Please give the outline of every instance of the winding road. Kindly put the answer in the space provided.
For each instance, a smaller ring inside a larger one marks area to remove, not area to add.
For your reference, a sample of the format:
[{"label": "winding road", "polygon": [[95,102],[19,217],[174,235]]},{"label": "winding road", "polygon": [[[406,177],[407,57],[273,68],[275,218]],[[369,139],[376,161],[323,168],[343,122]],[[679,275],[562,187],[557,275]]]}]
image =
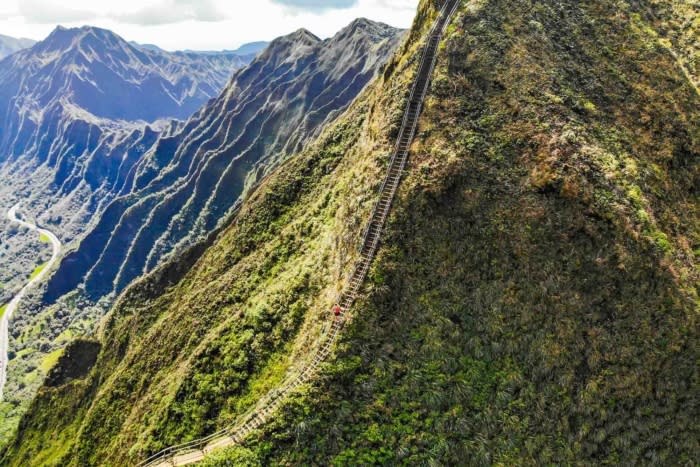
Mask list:
[{"label": "winding road", "polygon": [[17,223],[31,231],[35,231],[46,236],[52,245],[52,257],[43,269],[24,286],[11,301],[8,305],[0,321],[0,402],[4,397],[4,387],[6,382],[8,359],[9,321],[14,313],[17,309],[22,299],[31,288],[43,280],[50,271],[58,259],[61,249],[61,243],[57,237],[50,231],[40,228],[35,225],[17,218],[17,211],[19,203],[10,209],[7,214],[7,218],[12,222]]}]

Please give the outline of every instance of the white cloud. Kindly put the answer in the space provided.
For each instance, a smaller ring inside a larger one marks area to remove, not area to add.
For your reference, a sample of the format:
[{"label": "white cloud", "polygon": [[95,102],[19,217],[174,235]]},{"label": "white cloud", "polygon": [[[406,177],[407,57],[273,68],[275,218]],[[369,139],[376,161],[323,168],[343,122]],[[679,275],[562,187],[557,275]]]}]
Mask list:
[{"label": "white cloud", "polygon": [[354,7],[358,4],[358,0],[272,0],[272,2],[286,7],[295,13],[300,12],[306,12],[321,13],[329,10],[338,9],[346,9]]},{"label": "white cloud", "polygon": [[18,13],[29,23],[50,24],[66,23],[86,20],[94,17],[94,13],[90,11],[63,5],[61,3],[43,0],[21,0],[19,3]]},{"label": "white cloud", "polygon": [[118,14],[112,14],[113,19],[126,23],[145,25],[156,25],[176,23],[191,20],[195,21],[212,22],[222,21],[227,18],[227,14],[219,9],[214,0],[165,0],[152,5],[146,6],[134,12]]},{"label": "white cloud", "polygon": [[[320,10],[311,9],[290,11],[289,7],[279,4],[279,0],[249,0],[244,2],[228,0],[0,0],[0,33],[16,37],[28,37],[39,40],[47,36],[58,23],[71,28],[88,24],[112,30],[128,40],[155,44],[167,50],[191,49],[198,50],[234,49],[242,43],[260,40],[270,40],[303,27],[308,29],[320,37],[329,37],[359,16],[401,27],[410,27],[419,0],[348,0],[355,4],[349,8]],[[320,0],[302,0],[317,2]]]},{"label": "white cloud", "polygon": [[10,0],[0,1],[0,20],[8,19],[15,16],[19,15],[18,7],[16,1]]},{"label": "white cloud", "polygon": [[418,3],[414,0],[377,0],[376,3],[380,6],[384,8],[399,10],[410,10],[415,11]]}]

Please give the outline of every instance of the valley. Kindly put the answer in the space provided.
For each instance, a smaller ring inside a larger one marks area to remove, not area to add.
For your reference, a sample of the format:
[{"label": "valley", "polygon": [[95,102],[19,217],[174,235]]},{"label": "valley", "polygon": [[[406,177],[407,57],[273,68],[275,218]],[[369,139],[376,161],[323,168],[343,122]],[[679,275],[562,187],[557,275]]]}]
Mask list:
[{"label": "valley", "polygon": [[[22,200],[22,213],[53,233],[71,251],[112,198],[128,189],[129,177],[144,155],[159,139],[177,130],[182,119],[220,92],[234,71],[251,61],[259,50],[260,44],[238,52],[206,53],[145,50],[130,44],[111,31],[92,27],[68,28],[58,27],[45,39],[16,50],[0,62],[0,144],[4,150],[0,159],[0,205],[11,206]],[[61,349],[74,337],[93,332],[107,305],[85,302],[77,290],[53,307],[42,298],[48,281],[33,282],[37,287],[26,288],[27,270],[44,279],[54,275],[54,261],[40,241],[27,242],[24,233],[27,227],[3,217],[0,221],[0,245],[2,252],[0,303],[14,303],[17,296],[22,295],[22,307],[17,314],[14,306],[5,308],[3,347],[12,356],[9,368],[3,355],[3,400],[0,404],[0,446],[4,443]],[[115,100],[107,102],[104,92],[108,87]],[[12,325],[8,327],[8,310],[12,312]]]},{"label": "valley", "polygon": [[[699,5],[690,0],[540,0],[415,0],[413,20],[399,28],[354,13],[383,10],[398,18],[400,2],[338,6],[279,0],[267,5],[286,28],[275,39],[247,44],[235,50],[170,52],[143,40],[133,42],[99,26],[59,27],[36,44],[5,40],[12,51],[0,63],[0,203],[11,207],[0,225],[0,361],[0,465],[11,467],[302,465],[692,465],[700,456],[700,344],[700,95],[698,91]],[[207,40],[240,13],[222,1],[208,8],[148,10],[148,21],[176,19],[157,28],[193,31],[192,39]],[[252,19],[260,6],[252,3],[241,18]]]},{"label": "valley", "polygon": [[[46,39],[6,57],[0,70],[0,145],[3,155],[0,159],[0,203],[12,206],[20,193],[26,210],[45,225],[49,225],[63,241],[78,242],[90,224],[114,197],[128,190],[129,175],[142,157],[160,137],[176,131],[181,122],[207,101],[219,94],[233,72],[254,58],[256,54],[244,53],[200,54],[192,52],[171,53],[160,50],[146,50],[133,46],[111,31],[92,27],[71,28],[57,27]],[[11,268],[0,272],[0,278],[9,290],[16,289]],[[8,264],[19,260],[11,246],[6,252]],[[0,240],[11,241],[6,234]]]},{"label": "valley", "polygon": [[[342,112],[377,74],[399,44],[405,31],[360,18],[325,41],[302,29],[269,43],[258,43],[225,53],[166,52],[157,48],[128,43],[109,31],[89,27],[56,29],[45,41],[6,59],[14,64],[0,74],[0,100],[16,91],[29,104],[8,110],[6,127],[0,126],[0,143],[7,146],[8,156],[0,161],[0,203],[13,204],[21,193],[26,210],[52,229],[68,250],[46,282],[24,301],[23,313],[15,317],[9,343],[17,357],[9,371],[6,391],[13,397],[1,405],[0,443],[18,420],[54,358],[72,338],[91,333],[119,293],[137,278],[201,241],[228,222],[242,200],[256,184],[318,134],[322,127]],[[155,79],[186,84],[207,95],[223,85],[219,93],[183,122],[175,118],[190,110],[167,110],[178,88],[163,86],[148,99],[161,99],[142,108],[168,112],[174,118],[148,122],[157,115],[140,112],[144,85]],[[30,259],[33,246],[26,248],[9,227],[0,237],[5,246],[5,262],[17,265],[0,272],[7,298],[24,285],[18,272]],[[114,113],[115,106],[94,97],[104,82],[119,81],[134,108]],[[18,78],[28,83],[58,80],[67,83],[55,90],[38,83],[30,96],[12,87]],[[87,61],[79,74],[70,65],[74,57]],[[43,99],[40,118],[26,118]],[[91,75],[87,88],[74,80]],[[50,56],[50,65],[31,65]],[[157,65],[167,60],[172,60],[167,69]],[[117,76],[104,73],[103,63]],[[54,52],[61,51],[59,62]]]},{"label": "valley", "polygon": [[17,211],[20,205],[18,204],[8,210],[7,217],[10,222],[19,224],[27,229],[29,233],[36,233],[45,238],[52,248],[52,253],[49,261],[38,268],[31,276],[29,281],[24,286],[12,299],[4,308],[2,316],[0,316],[0,402],[2,402],[7,375],[7,369],[9,362],[8,352],[9,330],[9,324],[11,319],[27,292],[45,279],[58,260],[61,253],[61,242],[51,231],[38,227],[34,224],[23,220],[17,217]]}]

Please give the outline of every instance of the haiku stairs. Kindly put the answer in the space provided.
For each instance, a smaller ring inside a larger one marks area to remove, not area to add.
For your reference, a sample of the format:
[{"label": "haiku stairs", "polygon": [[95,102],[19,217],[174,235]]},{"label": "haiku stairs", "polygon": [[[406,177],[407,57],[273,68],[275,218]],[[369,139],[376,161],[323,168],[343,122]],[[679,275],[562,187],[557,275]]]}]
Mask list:
[{"label": "haiku stairs", "polygon": [[436,63],[438,47],[447,26],[458,7],[460,0],[447,0],[433,26],[424,47],[416,79],[415,79],[396,144],[385,178],[380,191],[380,196],[372,212],[368,226],[365,231],[358,261],[339,302],[343,315],[334,319],[325,341],[318,350],[311,362],[302,369],[300,373],[281,386],[266,395],[234,425],[204,438],[167,448],[154,455],[138,465],[143,467],[160,466],[181,466],[201,461],[213,451],[241,443],[253,431],[261,427],[281,405],[287,395],[310,380],[320,366],[327,358],[345,322],[344,315],[348,313],[354,303],[365,280],[372,262],[375,257],[383,230],[409,155],[409,148],[417,130],[418,120]]}]

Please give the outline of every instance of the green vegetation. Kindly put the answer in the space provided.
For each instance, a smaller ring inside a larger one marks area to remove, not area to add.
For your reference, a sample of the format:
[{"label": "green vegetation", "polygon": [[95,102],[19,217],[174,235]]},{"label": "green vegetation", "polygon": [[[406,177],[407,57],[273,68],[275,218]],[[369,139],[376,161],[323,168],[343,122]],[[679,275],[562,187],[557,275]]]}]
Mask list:
[{"label": "green vegetation", "polygon": [[[327,322],[328,312],[352,263],[358,241],[381,178],[383,165],[392,143],[389,133],[398,127],[411,76],[403,71],[414,66],[405,56],[391,65],[398,71],[390,81],[367,92],[342,119],[324,133],[315,146],[292,160],[253,194],[234,223],[222,233],[201,259],[185,257],[178,263],[166,265],[128,290],[121,298],[100,333],[105,346],[93,371],[84,379],[68,382],[65,386],[41,389],[29,412],[46,414],[41,426],[61,431],[61,439],[43,439],[42,430],[23,425],[20,451],[7,454],[15,462],[32,458],[34,462],[92,464],[99,462],[124,464],[174,443],[207,433],[231,422],[284,376],[291,364],[306,359]],[[361,133],[369,131],[385,136],[360,141]],[[97,382],[111,380],[110,389],[103,393]],[[104,402],[91,406],[98,391],[105,396]],[[370,100],[379,104],[373,112],[369,105]],[[72,439],[81,440],[70,447],[65,444]],[[132,394],[136,398],[122,398],[122,394]],[[120,373],[115,380],[105,375]],[[164,347],[153,352],[155,343]]]},{"label": "green vegetation", "polygon": [[[700,215],[700,95],[633,2],[612,2],[482,0],[466,3],[449,29],[408,170],[368,283],[332,361],[325,364],[318,381],[295,394],[272,423],[241,446],[212,456],[204,465],[595,465],[618,464],[686,465],[700,458],[698,346]],[[138,282],[123,295],[100,331],[101,351],[94,366],[59,384],[44,385],[3,460],[10,465],[125,465],[164,447],[209,433],[232,422],[291,368],[308,358],[351,264],[396,131],[415,63],[411,60],[435,10],[424,0],[408,42],[380,79],[308,150],[292,159],[253,193],[234,222],[214,240]],[[73,366],[81,354],[77,351],[57,363],[57,374]]]},{"label": "green vegetation", "polygon": [[[11,335],[11,346],[8,387],[5,400],[0,405],[0,446],[5,444],[12,437],[21,417],[27,410],[31,401],[30,395],[34,394],[43,381],[49,365],[46,359],[49,355],[65,347],[74,337],[87,335],[94,329],[94,325],[105,312],[100,305],[96,306],[90,303],[72,297],[44,310],[40,313],[35,315],[23,312],[14,316],[12,330],[22,330],[18,335]],[[22,326],[22,320],[27,320],[31,325]],[[81,313],[68,313],[74,309],[79,309]]]},{"label": "green vegetation", "polygon": [[7,304],[0,306],[0,318],[2,318],[3,317],[7,307]]},{"label": "green vegetation", "polygon": [[36,267],[30,276],[30,280],[34,279],[36,277],[44,270],[48,263],[44,263]]},{"label": "green vegetation", "polygon": [[639,21],[648,21],[655,27],[646,29],[650,34],[658,37],[660,44],[672,53],[683,70],[695,84],[696,87],[700,86],[700,41],[698,41],[698,31],[700,31],[700,7],[696,0],[678,0],[669,2],[665,0],[649,0],[646,9],[642,9],[635,19]]},{"label": "green vegetation", "polygon": [[59,349],[52,352],[45,357],[41,364],[40,368],[44,374],[48,373],[56,364],[62,355],[64,351],[63,349]]},{"label": "green vegetation", "polygon": [[[20,312],[13,315],[9,338],[9,357],[8,378],[3,400],[0,404],[0,447],[4,446],[11,438],[16,429],[21,416],[26,410],[34,393],[41,384],[46,373],[46,369],[43,363],[48,354],[66,345],[67,340],[55,343],[51,341],[53,332],[70,319],[70,328],[75,329],[81,324],[80,313],[76,313],[74,318],[55,307],[38,312],[33,302],[32,295],[22,300]],[[26,229],[21,230],[17,224],[11,222],[8,229],[12,239],[3,247],[11,252],[25,251],[21,258],[6,268],[0,286],[0,303],[7,303],[30,281],[36,278],[45,268],[52,254],[50,239],[45,235]],[[0,318],[6,311],[6,305],[0,308]]]}]

